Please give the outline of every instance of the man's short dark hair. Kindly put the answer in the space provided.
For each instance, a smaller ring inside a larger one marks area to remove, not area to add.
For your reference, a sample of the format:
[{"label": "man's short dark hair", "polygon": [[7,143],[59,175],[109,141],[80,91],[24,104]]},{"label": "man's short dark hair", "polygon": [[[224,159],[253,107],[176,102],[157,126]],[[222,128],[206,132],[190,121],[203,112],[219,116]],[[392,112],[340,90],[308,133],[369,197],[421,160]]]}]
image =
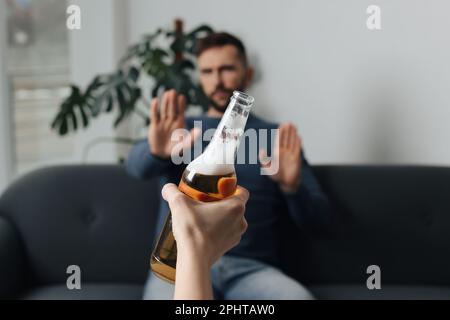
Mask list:
[{"label": "man's short dark hair", "polygon": [[234,46],[237,50],[239,57],[245,66],[247,66],[247,61],[246,50],[244,45],[241,40],[234,36],[228,33],[224,32],[214,32],[203,38],[199,39],[196,45],[195,53],[198,58],[204,51],[205,51],[211,48],[217,47],[221,47],[226,45],[230,45]]}]

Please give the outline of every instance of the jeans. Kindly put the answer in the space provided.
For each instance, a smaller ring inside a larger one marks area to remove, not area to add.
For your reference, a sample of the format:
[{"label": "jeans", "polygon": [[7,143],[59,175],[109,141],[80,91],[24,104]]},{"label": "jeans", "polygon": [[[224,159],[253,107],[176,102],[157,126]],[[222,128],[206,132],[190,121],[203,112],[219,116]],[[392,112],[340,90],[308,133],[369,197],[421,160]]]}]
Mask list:
[{"label": "jeans", "polygon": [[[223,256],[215,263],[211,269],[211,276],[215,298],[223,300],[305,300],[314,299],[312,295],[308,290],[295,280],[282,273],[282,271],[272,266],[256,260],[233,256]],[[174,286],[156,277],[150,272],[144,292],[144,299],[149,300],[168,300],[173,299],[174,291]]]}]

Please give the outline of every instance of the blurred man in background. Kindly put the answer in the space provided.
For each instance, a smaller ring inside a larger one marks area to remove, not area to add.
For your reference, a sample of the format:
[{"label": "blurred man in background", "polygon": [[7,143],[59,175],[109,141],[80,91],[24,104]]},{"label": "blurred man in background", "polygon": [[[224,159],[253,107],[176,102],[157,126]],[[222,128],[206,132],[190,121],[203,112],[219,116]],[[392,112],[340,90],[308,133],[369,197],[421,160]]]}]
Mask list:
[{"label": "blurred man in background", "polygon": [[[215,298],[221,299],[310,299],[314,297],[297,281],[289,277],[280,270],[279,257],[281,236],[276,224],[286,212],[298,226],[304,226],[308,221],[325,222],[328,217],[328,201],[316,180],[302,150],[302,141],[293,124],[289,123],[278,125],[250,115],[247,124],[246,129],[278,129],[278,135],[273,150],[270,146],[271,136],[267,149],[272,149],[270,162],[276,161],[279,167],[278,171],[271,175],[262,175],[259,169],[270,166],[266,151],[259,145],[259,163],[236,164],[236,173],[240,185],[249,190],[251,197],[247,203],[245,216],[248,222],[248,228],[240,243],[219,260],[213,267],[211,272]],[[203,130],[216,128],[225,110],[234,90],[245,91],[250,85],[254,73],[248,61],[244,45],[238,38],[226,33],[213,33],[199,41],[196,52],[201,86],[210,103],[207,112],[199,117],[185,118],[186,99],[173,90],[166,92],[161,100],[153,99],[151,105],[151,124],[148,131],[148,138],[133,147],[126,165],[128,172],[138,178],[147,179],[160,176],[161,186],[167,182],[178,183],[184,169],[184,165],[175,165],[171,160],[171,153],[175,142],[171,140],[172,131],[183,127],[191,130],[191,137],[185,141],[192,143],[198,136],[198,132],[193,130],[194,121],[202,121]],[[144,296],[147,299],[173,299],[173,286],[160,280],[150,273]],[[159,234],[168,211],[166,203],[162,200],[157,233]],[[251,150],[246,143],[246,155]],[[207,143],[202,141],[204,148]]]}]

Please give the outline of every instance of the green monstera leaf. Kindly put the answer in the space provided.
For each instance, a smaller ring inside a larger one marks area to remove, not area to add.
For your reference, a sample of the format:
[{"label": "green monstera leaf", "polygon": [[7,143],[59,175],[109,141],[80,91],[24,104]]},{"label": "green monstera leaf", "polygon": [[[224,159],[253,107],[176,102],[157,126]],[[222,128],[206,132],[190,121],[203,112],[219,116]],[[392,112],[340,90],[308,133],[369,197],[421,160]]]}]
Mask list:
[{"label": "green monstera leaf", "polygon": [[59,111],[52,123],[52,128],[58,130],[59,135],[64,135],[72,131],[76,131],[79,127],[80,121],[83,127],[87,127],[91,118],[99,117],[99,114],[112,112],[115,106],[118,108],[118,115],[114,123],[114,127],[118,125],[134,110],[136,103],[141,96],[141,89],[135,84],[139,77],[139,70],[133,67],[129,69],[128,73],[125,73],[120,70],[115,74],[98,76],[91,82],[83,94],[78,87],[72,85],[72,94],[62,103]]},{"label": "green monstera leaf", "polygon": [[[130,114],[135,113],[144,118],[146,124],[150,123],[146,112],[140,111],[138,107],[139,100],[143,99],[146,104],[139,81],[143,76],[153,80],[153,85],[150,89],[151,98],[155,97],[163,90],[175,89],[186,96],[188,105],[199,105],[206,108],[207,101],[200,87],[193,78],[195,44],[198,39],[213,31],[208,25],[202,25],[187,33],[176,31],[159,29],[154,33],[143,36],[140,42],[130,46],[119,62],[117,72],[96,76],[89,84],[84,92],[77,86],[71,86],[71,93],[62,103],[50,127],[61,135],[65,135],[87,127],[93,119],[106,113],[117,112],[113,125],[117,126],[125,120]],[[166,48],[159,45],[164,40],[170,39]]]},{"label": "green monstera leaf", "polygon": [[81,93],[80,89],[76,86],[72,85],[71,88],[71,92],[70,96],[63,101],[60,107],[60,111],[59,112],[54,119],[51,125],[52,129],[56,129],[60,135],[65,135],[71,130],[76,131],[78,127],[79,120],[81,120],[83,127],[87,127],[89,123],[89,118],[87,114],[91,110],[87,110],[85,103],[85,97]]}]

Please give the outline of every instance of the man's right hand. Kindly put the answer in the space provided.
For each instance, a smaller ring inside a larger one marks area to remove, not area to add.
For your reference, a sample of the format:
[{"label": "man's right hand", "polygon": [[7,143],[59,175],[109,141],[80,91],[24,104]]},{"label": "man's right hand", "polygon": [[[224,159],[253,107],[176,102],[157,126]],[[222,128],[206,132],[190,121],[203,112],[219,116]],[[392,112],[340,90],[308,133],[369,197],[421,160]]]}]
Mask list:
[{"label": "man's right hand", "polygon": [[[151,121],[148,133],[148,140],[150,147],[150,152],[155,156],[166,159],[170,158],[173,152],[179,153],[183,150],[190,147],[199,134],[199,130],[193,129],[189,135],[183,134],[176,136],[171,136],[178,129],[184,129],[185,125],[185,117],[186,99],[183,95],[179,95],[175,90],[171,90],[164,93],[161,102],[156,98],[152,99],[150,110]],[[182,147],[175,150],[175,146]]]}]

